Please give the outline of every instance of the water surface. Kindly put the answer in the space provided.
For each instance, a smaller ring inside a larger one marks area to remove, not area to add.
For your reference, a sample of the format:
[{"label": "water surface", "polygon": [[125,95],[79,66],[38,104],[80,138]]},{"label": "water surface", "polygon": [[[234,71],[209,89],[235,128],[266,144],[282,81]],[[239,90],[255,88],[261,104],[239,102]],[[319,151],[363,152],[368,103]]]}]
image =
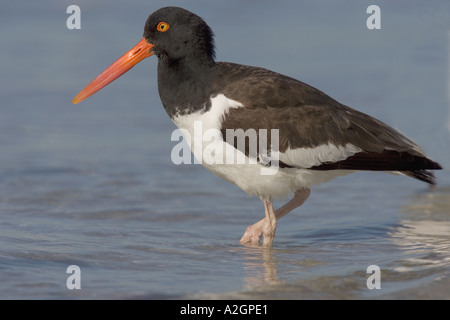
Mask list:
[{"label": "water surface", "polygon": [[[262,218],[263,207],[259,200],[251,197],[197,165],[175,166],[169,158],[174,143],[169,139],[174,127],[160,104],[156,83],[156,58],[147,59],[123,77],[77,107],[69,102],[82,87],[140,39],[147,14],[167,4],[163,1],[101,2],[82,3],[82,30],[67,30],[65,9],[72,2],[44,0],[24,6],[12,2],[0,4],[2,80],[0,90],[0,299],[103,299],[108,298],[193,299],[344,299],[373,298],[450,299],[450,172],[446,170],[436,173],[439,185],[431,192],[425,184],[408,178],[379,173],[360,173],[341,178],[313,189],[310,200],[280,221],[273,249],[241,246],[238,241],[247,226]],[[206,1],[192,1],[188,4],[173,1],[204,17],[216,32],[218,59],[263,66],[308,82],[342,102],[379,118],[416,140],[430,156],[446,167],[450,167],[449,108],[448,96],[450,5],[445,1],[434,1],[432,5],[416,1],[379,2],[382,12],[382,30],[370,31],[366,28],[366,9],[371,3],[362,1],[287,1],[282,4],[267,1],[253,2],[231,1],[213,5]],[[73,263],[81,268],[81,290],[68,290],[66,268]],[[369,265],[379,265],[381,272],[381,290],[369,290],[366,285]]]}]

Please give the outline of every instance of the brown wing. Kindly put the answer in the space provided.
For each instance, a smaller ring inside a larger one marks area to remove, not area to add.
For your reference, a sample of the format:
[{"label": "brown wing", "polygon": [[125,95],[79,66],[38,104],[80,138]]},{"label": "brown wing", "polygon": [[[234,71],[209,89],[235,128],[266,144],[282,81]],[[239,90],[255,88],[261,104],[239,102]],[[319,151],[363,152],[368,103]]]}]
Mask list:
[{"label": "brown wing", "polygon": [[[421,180],[432,183],[431,174],[424,169],[441,169],[440,165],[426,157],[418,145],[391,127],[372,117],[341,104],[315,88],[294,79],[260,68],[241,66],[231,74],[227,70],[230,64],[222,64],[223,74],[232,78],[229,86],[221,90],[227,97],[243,104],[243,108],[232,109],[225,115],[221,124],[222,134],[225,138],[227,129],[235,130],[240,129],[244,130],[253,129],[259,134],[260,129],[279,129],[279,152],[303,148],[311,148],[330,143],[336,146],[345,146],[350,143],[362,151],[337,162],[327,161],[325,156],[323,163],[309,168],[315,170],[347,169],[352,170],[403,171]],[[296,162],[282,164],[289,167],[297,167]],[[247,143],[244,152],[249,155]],[[227,141],[237,147],[236,143]]]}]

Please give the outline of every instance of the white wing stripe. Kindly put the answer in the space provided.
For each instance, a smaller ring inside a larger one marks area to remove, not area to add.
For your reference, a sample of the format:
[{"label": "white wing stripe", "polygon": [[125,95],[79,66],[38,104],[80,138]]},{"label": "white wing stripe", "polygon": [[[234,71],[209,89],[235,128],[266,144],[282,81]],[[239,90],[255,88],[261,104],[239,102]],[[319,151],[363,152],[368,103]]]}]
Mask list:
[{"label": "white wing stripe", "polygon": [[326,163],[332,163],[344,160],[357,153],[363,150],[349,143],[344,146],[337,146],[331,143],[323,144],[313,148],[303,148],[291,149],[289,148],[285,151],[279,153],[280,161],[289,165],[304,168],[308,168]]}]

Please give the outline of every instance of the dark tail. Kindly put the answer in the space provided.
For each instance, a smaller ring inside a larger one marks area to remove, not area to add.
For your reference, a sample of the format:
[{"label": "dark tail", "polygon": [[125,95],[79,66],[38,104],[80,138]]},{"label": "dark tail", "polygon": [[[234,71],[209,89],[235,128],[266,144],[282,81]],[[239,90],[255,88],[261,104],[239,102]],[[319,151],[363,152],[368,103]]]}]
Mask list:
[{"label": "dark tail", "polygon": [[415,170],[413,171],[407,171],[401,172],[404,174],[408,176],[419,180],[430,184],[432,185],[436,185],[435,177],[433,173],[433,172],[426,170]]},{"label": "dark tail", "polygon": [[334,170],[338,169],[351,170],[387,171],[397,171],[409,176],[433,185],[436,184],[434,174],[428,170],[438,170],[442,169],[441,165],[426,157],[421,155],[414,155],[407,152],[400,152],[392,150],[385,150],[381,153],[369,152],[361,152],[341,161],[333,163],[325,163],[308,169],[317,170]]},{"label": "dark tail", "polygon": [[432,160],[425,157],[423,157],[422,160],[424,164],[424,167],[416,170],[407,171],[401,172],[406,175],[424,182],[428,183],[432,185],[436,184],[434,173],[430,171],[425,169],[437,170],[441,170],[442,166],[436,162],[432,161]]}]

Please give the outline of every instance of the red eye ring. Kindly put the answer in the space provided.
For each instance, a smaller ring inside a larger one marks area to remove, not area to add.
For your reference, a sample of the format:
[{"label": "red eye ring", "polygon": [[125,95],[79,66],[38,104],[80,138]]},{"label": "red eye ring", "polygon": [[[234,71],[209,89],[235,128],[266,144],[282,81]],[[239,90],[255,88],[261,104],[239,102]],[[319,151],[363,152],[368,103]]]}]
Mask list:
[{"label": "red eye ring", "polygon": [[164,22],[160,22],[157,26],[157,31],[164,32],[166,32],[170,27],[170,25],[168,23]]}]

